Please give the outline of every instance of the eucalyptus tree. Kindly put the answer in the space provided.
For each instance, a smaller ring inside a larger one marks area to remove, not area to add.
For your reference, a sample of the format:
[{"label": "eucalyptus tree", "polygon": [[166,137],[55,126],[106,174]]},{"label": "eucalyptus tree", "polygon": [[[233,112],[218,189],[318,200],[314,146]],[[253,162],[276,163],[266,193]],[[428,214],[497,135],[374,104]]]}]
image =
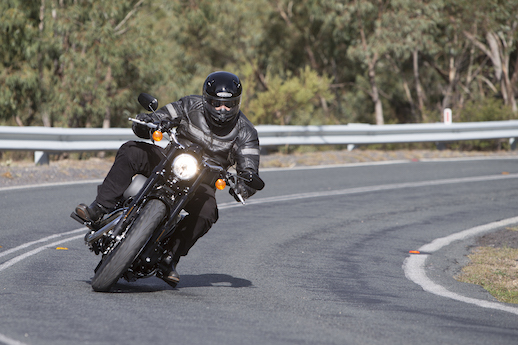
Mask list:
[{"label": "eucalyptus tree", "polygon": [[[435,49],[425,49],[420,52],[425,63],[423,67],[432,67],[425,70],[425,87],[428,91],[428,109],[434,109],[439,115],[442,109],[449,107],[454,109],[454,118],[460,119],[461,113],[467,102],[480,104],[484,103],[493,104],[492,100],[484,101],[487,96],[499,98],[512,109],[514,100],[511,74],[518,76],[512,72],[518,68],[509,65],[510,58],[516,50],[516,0],[505,2],[495,1],[434,0],[430,3],[436,6],[439,15],[434,17],[436,30],[433,36],[435,44]],[[471,111],[477,108],[470,106]],[[496,120],[500,115],[495,115]]]},{"label": "eucalyptus tree", "polygon": [[[493,79],[496,85],[499,86],[501,94],[505,105],[511,106],[513,113],[518,113],[518,109],[516,99],[517,94],[518,72],[518,56],[517,51],[518,29],[518,0],[508,0],[504,1],[492,0],[474,0],[465,2],[466,8],[463,16],[455,19],[460,21],[469,19],[470,27],[465,29],[463,33],[472,43],[490,59],[493,67]],[[515,61],[511,61],[514,52]],[[493,85],[492,89],[497,89]]]},{"label": "eucalyptus tree", "polygon": [[135,23],[138,13],[146,3],[142,0],[128,0],[68,1],[60,0],[53,3],[53,11],[52,31],[61,43],[61,51],[55,72],[59,80],[55,85],[54,98],[50,100],[54,111],[67,114],[66,123],[69,127],[98,126],[108,127],[112,124],[125,125],[123,112],[136,109],[135,95],[141,87],[156,82],[155,78],[159,78],[160,73],[146,66],[147,53],[152,53],[153,42],[152,35],[146,34],[146,26]]},{"label": "eucalyptus tree", "polygon": [[[174,42],[171,46],[171,67],[176,73],[172,75],[167,87],[177,98],[184,93],[199,93],[203,80],[208,73],[218,69],[227,69],[239,75],[244,87],[242,109],[256,123],[282,123],[287,124],[299,121],[309,121],[307,114],[312,113],[326,101],[329,86],[326,79],[321,77],[314,71],[308,71],[299,55],[297,29],[293,29],[288,25],[279,12],[280,2],[267,0],[244,0],[239,2],[227,0],[202,0],[198,1],[180,1],[162,5],[172,14],[168,19],[161,20],[159,25],[165,36],[166,41]],[[300,96],[306,89],[306,97]]]},{"label": "eucalyptus tree", "polygon": [[39,124],[65,126],[98,126],[109,127],[112,121],[121,126],[123,110],[135,110],[135,94],[141,86],[158,82],[160,74],[147,65],[143,46],[151,54],[153,45],[153,36],[148,34],[149,28],[135,23],[140,10],[151,2],[142,0],[55,0],[23,1],[10,0],[0,3],[1,23],[2,69],[0,73],[1,89],[0,104],[3,114],[16,118],[19,125]]},{"label": "eucalyptus tree", "polygon": [[[356,87],[366,91],[373,103],[375,123],[380,125],[385,123],[382,96],[390,100],[390,93],[397,85],[394,80],[400,81],[401,89],[413,109],[414,121],[418,121],[415,108],[422,111],[425,97],[419,76],[419,67],[418,60],[419,52],[424,49],[432,49],[434,24],[433,17],[437,15],[437,9],[424,1],[398,0],[354,0],[346,1],[324,0],[323,4],[328,8],[332,9],[336,15],[337,31],[334,36],[336,45],[341,44],[347,46],[346,54],[349,60],[357,62],[356,75],[354,83]],[[407,71],[408,60],[412,62],[409,77]],[[417,97],[413,96],[411,85],[415,85]],[[413,102],[416,97],[418,102]]]},{"label": "eucalyptus tree", "polygon": [[15,123],[19,125],[30,125],[37,122],[36,117],[40,109],[41,102],[45,99],[46,93],[40,82],[41,75],[45,64],[49,62],[45,57],[45,47],[40,38],[43,29],[39,1],[5,0],[0,3],[0,57],[1,61],[0,68],[0,118],[8,123]]},{"label": "eucalyptus tree", "polygon": [[261,123],[290,124],[322,124],[338,122],[328,104],[332,97],[330,86],[331,82],[329,64],[329,57],[333,51],[331,38],[333,26],[320,0],[304,0],[298,1],[268,0],[268,21],[262,24],[263,37],[259,44],[257,59],[257,74],[259,83],[255,97],[252,101],[250,109],[254,119]]},{"label": "eucalyptus tree", "polygon": [[[159,6],[165,15],[159,17],[154,26],[155,34],[160,37],[163,61],[156,61],[159,65],[167,67],[164,71],[167,75],[166,81],[158,90],[159,95],[169,98],[177,98],[190,93],[200,94],[203,81],[207,74],[215,70],[226,69],[238,74],[245,84],[245,92],[255,89],[250,83],[255,81],[255,74],[259,75],[257,61],[259,41],[263,39],[263,33],[262,26],[267,20],[268,7],[265,0],[246,0],[237,2],[226,0],[202,0],[198,1],[161,1]],[[248,101],[248,97],[244,97],[244,103]]]}]

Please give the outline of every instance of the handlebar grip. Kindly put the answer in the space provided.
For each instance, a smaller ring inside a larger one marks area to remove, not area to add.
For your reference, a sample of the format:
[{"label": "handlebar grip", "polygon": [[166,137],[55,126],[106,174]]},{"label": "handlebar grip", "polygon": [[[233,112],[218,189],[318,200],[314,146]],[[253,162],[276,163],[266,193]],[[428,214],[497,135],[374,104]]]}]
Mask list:
[{"label": "handlebar grip", "polygon": [[148,127],[149,128],[154,129],[158,128],[158,125],[154,123],[149,122],[145,122],[137,119],[132,118],[128,118],[128,120],[132,121],[132,122],[140,124]]}]

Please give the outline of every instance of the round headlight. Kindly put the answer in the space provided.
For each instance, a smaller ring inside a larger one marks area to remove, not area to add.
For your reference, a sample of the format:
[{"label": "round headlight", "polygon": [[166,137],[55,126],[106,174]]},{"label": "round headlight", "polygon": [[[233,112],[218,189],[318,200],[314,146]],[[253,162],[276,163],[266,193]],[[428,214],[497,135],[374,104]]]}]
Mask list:
[{"label": "round headlight", "polygon": [[179,155],[173,160],[172,167],[173,172],[176,176],[182,180],[188,180],[192,178],[197,174],[198,170],[198,163],[197,159],[193,156],[189,154],[184,153]]}]

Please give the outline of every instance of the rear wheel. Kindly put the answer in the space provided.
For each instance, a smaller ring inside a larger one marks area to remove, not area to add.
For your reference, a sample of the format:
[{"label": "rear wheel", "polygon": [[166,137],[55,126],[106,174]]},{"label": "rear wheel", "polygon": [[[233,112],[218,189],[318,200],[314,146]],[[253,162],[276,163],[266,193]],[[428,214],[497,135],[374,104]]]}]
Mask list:
[{"label": "rear wheel", "polygon": [[92,280],[92,289],[99,292],[107,292],[118,280],[133,262],[156,228],[160,224],[166,213],[166,207],[163,202],[156,199],[151,199],[143,208],[140,214],[126,236],[118,246],[109,254],[104,258],[102,263],[96,272]]}]

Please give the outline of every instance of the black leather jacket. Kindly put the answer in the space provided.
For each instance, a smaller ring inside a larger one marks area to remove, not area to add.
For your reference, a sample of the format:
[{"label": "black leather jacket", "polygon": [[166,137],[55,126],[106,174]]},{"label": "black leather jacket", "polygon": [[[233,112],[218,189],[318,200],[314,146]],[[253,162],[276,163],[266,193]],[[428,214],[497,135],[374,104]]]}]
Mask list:
[{"label": "black leather jacket", "polygon": [[[200,145],[208,156],[217,162],[226,169],[235,164],[237,172],[246,171],[251,171],[258,173],[260,153],[258,135],[255,128],[242,112],[239,113],[237,121],[234,127],[226,130],[225,133],[219,133],[211,128],[205,120],[203,101],[202,96],[193,95],[184,97],[177,101],[170,103],[155,112],[161,118],[153,120],[169,120],[180,119],[180,124],[177,131],[177,135],[180,142],[185,145],[192,143]],[[142,126],[134,124],[132,129],[138,137],[149,138],[148,129],[143,130]],[[154,114],[147,114],[155,118]]]}]

